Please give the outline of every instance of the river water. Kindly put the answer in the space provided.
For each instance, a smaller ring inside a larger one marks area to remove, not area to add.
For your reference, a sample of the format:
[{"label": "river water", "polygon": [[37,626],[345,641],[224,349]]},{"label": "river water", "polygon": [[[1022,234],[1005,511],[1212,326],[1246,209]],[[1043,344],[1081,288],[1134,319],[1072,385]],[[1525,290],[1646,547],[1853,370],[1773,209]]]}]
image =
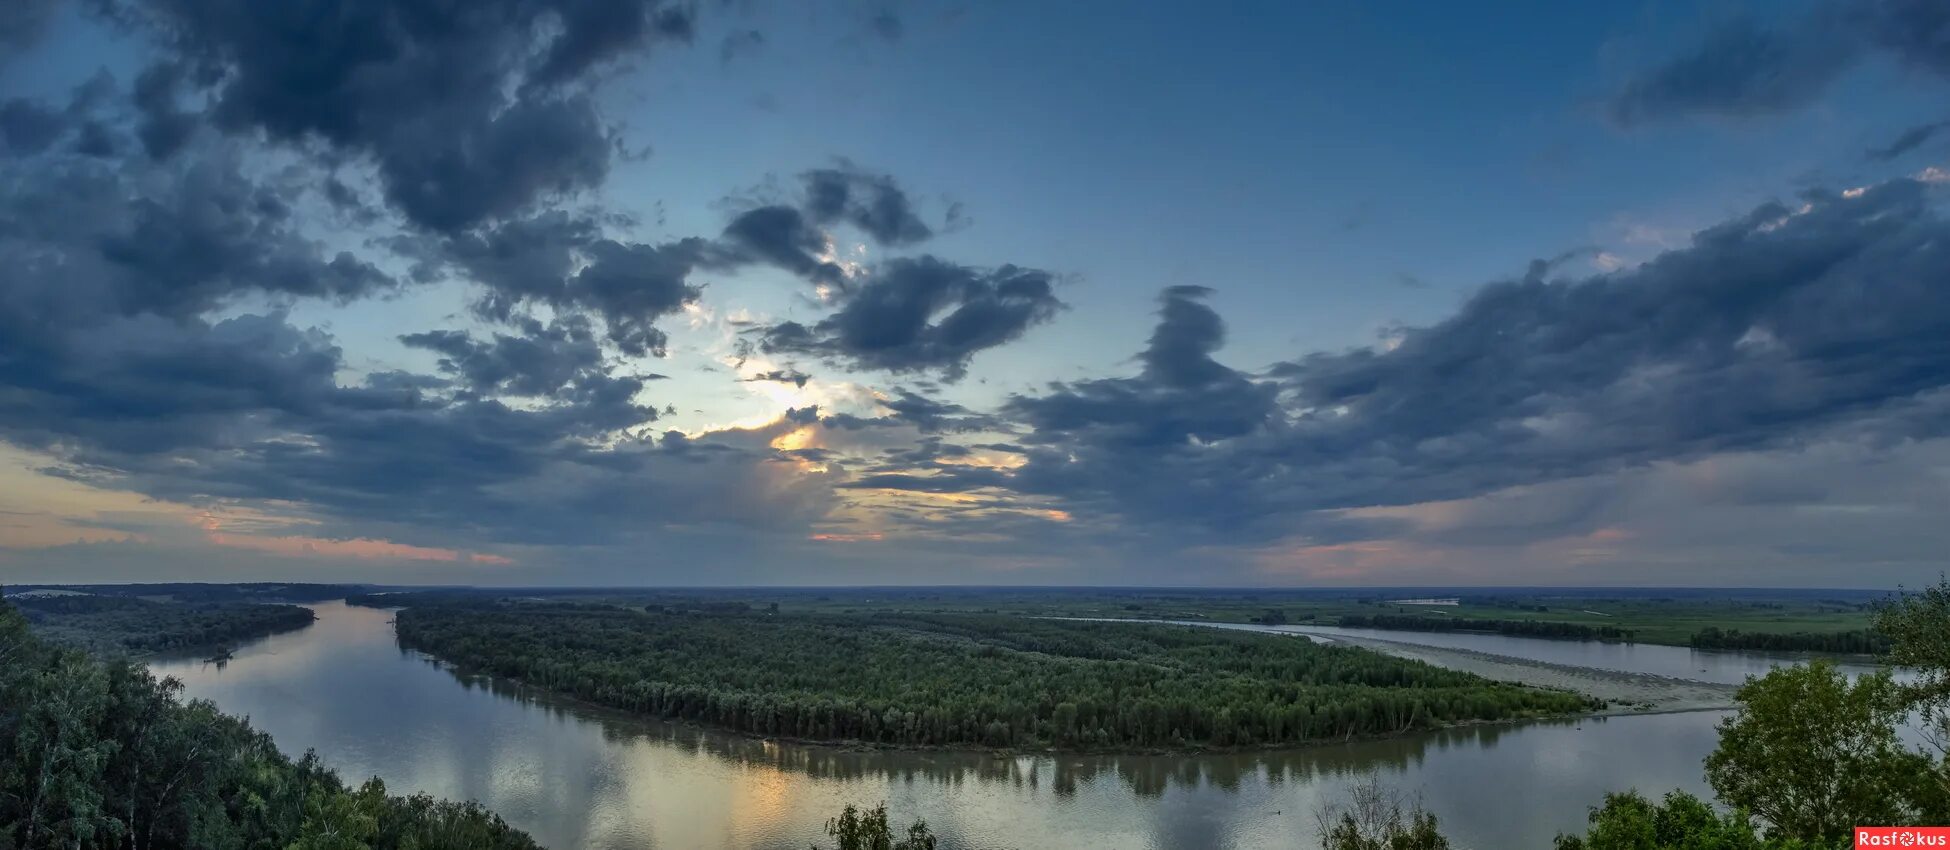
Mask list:
[{"label": "river water", "polygon": [[[886,802],[897,823],[925,817],[947,848],[1114,848],[1176,850],[1315,847],[1315,808],[1370,774],[1424,802],[1460,849],[1547,847],[1556,832],[1581,829],[1585,812],[1608,791],[1635,788],[1654,796],[1675,788],[1706,794],[1700,762],[1713,747],[1718,711],[1473,727],[1381,741],[1352,742],[1270,753],[1184,756],[1024,756],[1002,759],[979,753],[865,751],[777,743],[640,719],[563,701],[496,681],[464,676],[396,644],[388,611],[321,603],[314,626],[241,646],[224,666],[196,660],[157,661],[155,672],[184,680],[188,694],[250,719],[293,756],[311,748],[351,782],[377,774],[393,791],[481,801],[555,850],[803,849],[823,838],[822,824],[845,804]],[[1489,638],[1503,654],[1544,653],[1556,664],[1577,656],[1664,675],[1727,676],[1737,667],[1757,673],[1779,657],[1481,636],[1378,632],[1395,640]]]}]

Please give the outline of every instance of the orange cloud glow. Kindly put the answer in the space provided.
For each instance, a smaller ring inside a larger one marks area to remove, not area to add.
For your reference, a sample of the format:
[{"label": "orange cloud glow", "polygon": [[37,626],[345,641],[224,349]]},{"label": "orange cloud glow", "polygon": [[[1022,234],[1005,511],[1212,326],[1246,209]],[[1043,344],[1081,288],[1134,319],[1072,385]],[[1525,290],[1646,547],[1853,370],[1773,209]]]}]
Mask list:
[{"label": "orange cloud glow", "polygon": [[824,542],[868,542],[884,540],[884,535],[879,532],[868,532],[866,533],[814,533],[808,536],[810,540]]},{"label": "orange cloud glow", "polygon": [[507,565],[514,563],[508,557],[484,553],[466,553],[453,549],[418,546],[371,538],[333,539],[297,535],[283,536],[265,536],[224,534],[214,529],[215,521],[205,517],[206,540],[215,545],[294,557],[331,557],[367,560],[409,560],[454,562],[465,561],[478,564]]}]

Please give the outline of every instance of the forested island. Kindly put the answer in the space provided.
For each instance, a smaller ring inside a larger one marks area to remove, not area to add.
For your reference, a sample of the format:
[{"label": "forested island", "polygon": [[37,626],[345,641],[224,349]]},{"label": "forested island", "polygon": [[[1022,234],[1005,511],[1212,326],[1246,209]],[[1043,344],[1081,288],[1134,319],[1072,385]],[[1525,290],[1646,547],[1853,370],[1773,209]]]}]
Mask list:
[{"label": "forested island", "polygon": [[294,761],[281,754],[269,737],[203,701],[181,702],[179,684],[156,680],[143,666],[126,660],[98,660],[78,650],[52,644],[30,633],[27,617],[0,600],[0,847],[39,850],[75,848],[144,848],[154,850],[536,850],[536,843],[481,807],[418,796],[390,797],[378,779],[350,788],[309,753]]},{"label": "forested island", "polygon": [[987,615],[885,615],[845,616],[646,610],[594,604],[476,600],[407,606],[396,615],[399,641],[470,670],[498,675],[609,707],[761,735],[885,745],[1109,750],[1252,747],[1392,734],[1453,724],[1568,714],[1600,708],[1594,700],[1566,692],[1494,683],[1476,676],[1355,648],[1319,645],[1301,638],[1160,625],[1067,622]]},{"label": "forested island", "polygon": [[160,602],[132,596],[36,592],[13,596],[9,600],[42,638],[93,652],[139,657],[160,653],[224,649],[242,641],[307,627],[315,620],[312,610],[295,605],[248,602]]}]

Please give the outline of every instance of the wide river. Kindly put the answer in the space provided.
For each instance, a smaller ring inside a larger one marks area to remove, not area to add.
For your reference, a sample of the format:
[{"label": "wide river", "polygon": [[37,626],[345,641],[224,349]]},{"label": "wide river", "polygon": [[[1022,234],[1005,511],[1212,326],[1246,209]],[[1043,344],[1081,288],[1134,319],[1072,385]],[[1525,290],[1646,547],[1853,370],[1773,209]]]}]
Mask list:
[{"label": "wide river", "polygon": [[[1584,813],[1609,791],[1636,788],[1652,796],[1678,787],[1706,794],[1701,767],[1723,712],[1695,712],[1467,728],[1394,739],[1242,755],[993,757],[985,753],[883,752],[784,744],[630,717],[467,676],[396,645],[389,612],[334,603],[315,604],[319,620],[308,628],[247,644],[224,666],[193,660],[155,661],[154,671],[182,679],[189,694],[251,719],[291,755],[312,749],[350,781],[378,775],[393,792],[479,800],[554,850],[706,850],[710,848],[803,848],[823,838],[823,822],[847,803],[886,803],[898,823],[925,817],[947,848],[1118,848],[1171,850],[1315,847],[1315,808],[1371,774],[1423,801],[1459,848],[1544,848],[1559,831],[1582,830]],[[1391,640],[1490,641],[1500,654],[1722,682],[1766,669],[1775,657],[1657,647],[1385,632]]]}]

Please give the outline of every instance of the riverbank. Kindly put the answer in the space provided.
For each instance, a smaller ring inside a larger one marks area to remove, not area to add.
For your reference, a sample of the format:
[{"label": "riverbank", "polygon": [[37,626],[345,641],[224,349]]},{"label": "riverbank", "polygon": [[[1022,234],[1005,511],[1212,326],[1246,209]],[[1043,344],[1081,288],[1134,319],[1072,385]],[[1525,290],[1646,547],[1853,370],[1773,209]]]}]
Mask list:
[{"label": "riverbank", "polygon": [[1308,631],[1302,626],[1269,627],[1230,623],[1172,620],[1144,620],[1132,618],[1108,618],[1089,621],[1147,623],[1289,635],[1298,638],[1362,648],[1399,658],[1419,661],[1443,668],[1471,673],[1494,681],[1581,694],[1603,702],[1607,707],[1579,716],[1595,716],[1719,710],[1733,708],[1736,685],[1652,674],[1588,667],[1454,647],[1446,647],[1360,635]]},{"label": "riverbank", "polygon": [[1733,708],[1736,686],[1654,675],[1567,665],[1464,649],[1430,646],[1390,640],[1336,635],[1328,639],[1405,659],[1418,660],[1438,666],[1469,672],[1497,681],[1578,692],[1605,702],[1608,707],[1593,714],[1602,715],[1718,710]]}]

